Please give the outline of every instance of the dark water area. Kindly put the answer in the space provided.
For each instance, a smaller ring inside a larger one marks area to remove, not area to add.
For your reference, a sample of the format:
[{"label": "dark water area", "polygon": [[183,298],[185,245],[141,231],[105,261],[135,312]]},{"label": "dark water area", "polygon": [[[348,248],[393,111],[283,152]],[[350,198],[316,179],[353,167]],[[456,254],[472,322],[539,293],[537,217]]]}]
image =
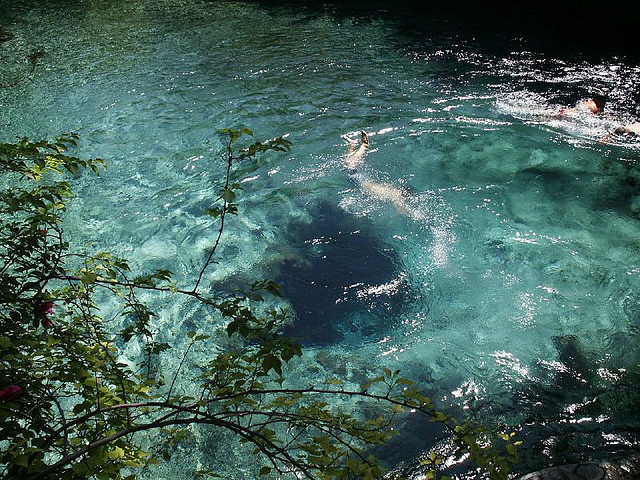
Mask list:
[{"label": "dark water area", "polygon": [[[595,6],[590,2],[577,0],[557,1],[548,0],[527,2],[500,0],[476,1],[460,1],[436,0],[426,1],[402,0],[391,2],[387,0],[356,0],[347,2],[312,0],[293,2],[286,0],[255,0],[254,3],[271,10],[275,16],[284,11],[304,12],[311,18],[323,15],[329,15],[341,21],[367,22],[380,19],[395,27],[394,41],[408,52],[423,52],[448,46],[452,51],[460,50],[498,57],[530,52],[551,58],[563,58],[590,63],[607,63],[613,61],[631,66],[640,65],[640,54],[638,29],[640,24],[640,3],[631,1],[613,2]],[[561,102],[572,103],[588,95],[599,94],[606,98],[607,92],[597,88],[588,90],[577,88],[573,91],[565,89],[564,95],[557,99]],[[640,114],[640,87],[637,83],[628,88],[625,96],[627,112],[633,115]],[[528,87],[536,89],[530,82]]]},{"label": "dark water area", "polygon": [[[477,44],[484,50],[502,54],[519,49],[531,49],[558,55],[568,54],[589,59],[604,59],[612,57],[624,57],[633,62],[640,60],[637,29],[640,22],[640,5],[631,1],[611,2],[596,6],[589,2],[578,0],[553,1],[549,0],[523,2],[502,0],[472,1],[431,0],[427,1],[401,0],[396,1],[380,0],[325,1],[321,0],[307,0],[300,2],[288,0],[246,0],[263,8],[271,9],[274,16],[292,11],[310,16],[330,15],[339,20],[368,21],[378,19],[395,23],[398,37],[404,39],[410,47],[432,37],[450,37],[452,43],[469,42]],[[10,12],[0,12],[0,19],[10,23],[13,18],[33,8],[52,10],[90,4],[92,8],[108,8],[109,1],[84,2],[76,0],[46,1],[42,0],[14,1]],[[208,0],[215,4],[217,0]]]},{"label": "dark water area", "polygon": [[402,274],[396,266],[398,262],[394,251],[384,246],[371,231],[370,221],[347,214],[341,209],[326,202],[321,202],[310,210],[314,220],[309,224],[299,224],[289,229],[287,243],[297,251],[297,256],[285,262],[276,281],[284,286],[283,296],[290,302],[296,313],[296,323],[285,332],[292,337],[299,338],[307,345],[357,344],[379,341],[394,325],[388,318],[399,318],[403,306],[407,301],[406,292],[401,284],[391,289],[385,287],[397,280]]},{"label": "dark water area", "polygon": [[347,2],[315,1],[296,2],[271,0],[258,0],[258,4],[272,8],[285,7],[304,11],[311,15],[330,14],[339,19],[382,19],[394,22],[397,26],[397,34],[411,44],[435,35],[449,36],[453,41],[474,42],[484,49],[503,54],[521,48],[540,50],[557,55],[570,54],[592,59],[623,55],[633,61],[640,59],[640,53],[637,48],[640,7],[637,2],[626,1],[595,5],[590,2],[577,0],[555,1],[548,0],[523,2],[502,0],[474,1],[454,1],[440,0],[422,1],[404,0],[394,1],[378,0],[368,1],[356,0]]}]

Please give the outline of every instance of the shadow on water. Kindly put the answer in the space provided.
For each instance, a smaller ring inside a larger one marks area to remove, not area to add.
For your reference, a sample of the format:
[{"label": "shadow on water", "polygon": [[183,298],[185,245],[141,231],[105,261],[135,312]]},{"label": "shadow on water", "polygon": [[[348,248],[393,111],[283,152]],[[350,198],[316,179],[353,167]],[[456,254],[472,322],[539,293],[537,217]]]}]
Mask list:
[{"label": "shadow on water", "polygon": [[300,224],[290,229],[288,242],[298,253],[297,257],[303,261],[286,260],[276,280],[284,286],[283,294],[293,307],[296,317],[294,324],[288,329],[287,334],[304,339],[305,343],[317,345],[344,344],[355,344],[379,340],[390,327],[389,319],[397,318],[405,302],[406,290],[402,281],[403,275],[398,271],[395,253],[377,240],[367,218],[357,218],[326,202],[322,202],[312,208],[311,214],[313,221],[309,224]]},{"label": "shadow on water", "polygon": [[[518,449],[519,462],[512,473],[518,475],[557,465],[594,461],[623,459],[637,453],[640,436],[640,387],[640,371],[636,346],[639,338],[637,330],[633,329],[629,332],[621,332],[610,337],[607,342],[607,355],[603,358],[586,349],[577,335],[562,335],[551,338],[558,357],[540,361],[537,380],[521,382],[511,390],[511,404],[496,402],[489,398],[477,398],[469,406],[471,415],[481,425],[487,418],[501,418],[509,425],[516,424],[517,438],[524,442]],[[425,458],[422,451],[412,459],[400,461],[393,470],[404,478],[423,478],[426,468],[420,461]],[[452,462],[440,473],[463,478],[479,478],[465,474],[474,468],[467,459],[461,458],[456,462]],[[446,443],[439,443],[434,435],[430,444],[443,454],[449,451]],[[620,366],[619,356],[626,357],[625,367],[615,372],[613,366]],[[407,450],[408,455],[415,455],[412,444]],[[421,445],[422,438],[418,437],[414,441]],[[404,441],[412,436],[399,437]]]},{"label": "shadow on water", "polygon": [[477,407],[483,416],[491,409],[493,415],[511,419],[518,418],[519,429],[518,436],[525,443],[519,448],[520,464],[517,468],[521,473],[529,472],[548,467],[550,461],[557,465],[597,460],[622,458],[637,452],[637,446],[640,435],[640,417],[638,407],[640,396],[638,381],[640,375],[636,353],[628,362],[629,368],[615,369],[620,365],[619,356],[629,357],[629,352],[634,351],[638,340],[637,333],[618,333],[608,339],[607,355],[603,358],[595,353],[586,349],[577,335],[563,335],[552,338],[558,357],[540,361],[536,376],[539,380],[521,383],[514,388],[510,405],[479,401]]}]

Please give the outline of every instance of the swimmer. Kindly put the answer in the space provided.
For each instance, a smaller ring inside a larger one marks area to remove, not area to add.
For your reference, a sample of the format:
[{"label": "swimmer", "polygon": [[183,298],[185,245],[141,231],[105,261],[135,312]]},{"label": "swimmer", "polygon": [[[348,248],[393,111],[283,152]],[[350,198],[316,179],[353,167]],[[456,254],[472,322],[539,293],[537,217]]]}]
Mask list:
[{"label": "swimmer", "polygon": [[357,142],[348,139],[349,143],[346,155],[345,154],[344,164],[347,169],[351,171],[355,171],[362,162],[366,154],[370,144],[368,135],[363,129],[361,132],[361,142],[360,147],[356,149]]},{"label": "swimmer", "polygon": [[377,183],[369,180],[360,175],[355,173],[357,169],[362,163],[366,155],[370,145],[368,134],[363,129],[361,132],[361,145],[356,149],[357,142],[349,140],[349,145],[344,160],[344,164],[349,173],[350,177],[358,181],[363,190],[372,196],[384,200],[392,201],[399,213],[404,215],[408,215],[408,211],[405,198],[405,193],[399,188],[389,184]]},{"label": "swimmer", "polygon": [[595,97],[590,99],[585,102],[579,104],[575,107],[570,109],[562,108],[560,110],[555,116],[559,117],[577,115],[575,114],[586,113],[597,114],[601,113],[604,108],[605,104],[605,100],[600,97]]},{"label": "swimmer", "polygon": [[629,124],[622,126],[618,127],[612,132],[619,135],[640,135],[640,122],[634,122],[636,123]]},{"label": "swimmer", "polygon": [[606,143],[610,138],[612,134],[630,136],[635,135],[640,137],[640,122],[636,122],[634,123],[628,124],[620,126],[614,129],[612,133],[608,134],[600,140],[600,143]]}]

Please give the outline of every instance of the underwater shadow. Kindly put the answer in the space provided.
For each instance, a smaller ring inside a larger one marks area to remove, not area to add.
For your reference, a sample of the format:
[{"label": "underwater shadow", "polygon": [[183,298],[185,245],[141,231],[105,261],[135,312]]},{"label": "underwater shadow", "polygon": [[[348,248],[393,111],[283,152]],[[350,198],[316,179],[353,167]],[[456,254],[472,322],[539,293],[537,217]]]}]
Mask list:
[{"label": "underwater shadow", "polygon": [[358,218],[327,202],[320,202],[311,208],[312,223],[298,224],[289,229],[287,243],[298,252],[298,259],[287,260],[281,267],[276,279],[283,287],[283,296],[291,305],[295,313],[295,322],[284,332],[290,336],[303,339],[303,343],[312,345],[355,344],[379,340],[394,322],[389,319],[399,318],[407,296],[407,290],[396,254],[382,243],[371,230],[371,224],[367,218]]}]

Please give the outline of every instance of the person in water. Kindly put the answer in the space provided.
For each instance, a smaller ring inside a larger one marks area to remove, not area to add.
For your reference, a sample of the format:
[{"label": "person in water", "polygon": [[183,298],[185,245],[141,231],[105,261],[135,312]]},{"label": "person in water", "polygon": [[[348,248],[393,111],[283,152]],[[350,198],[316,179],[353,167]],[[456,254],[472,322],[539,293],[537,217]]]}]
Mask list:
[{"label": "person in water", "polygon": [[630,136],[640,136],[640,122],[636,122],[628,124],[619,126],[613,130],[613,132],[608,134],[600,140],[600,143],[606,143],[610,138],[612,134]]},{"label": "person in water", "polygon": [[373,182],[360,174],[356,175],[358,167],[362,164],[370,146],[370,142],[368,134],[362,129],[360,144],[357,148],[357,141],[348,139],[349,144],[344,159],[344,165],[348,172],[350,177],[358,182],[363,190],[372,196],[382,200],[387,200],[392,202],[400,214],[407,215],[408,211],[404,192],[399,188],[389,184]]},{"label": "person in water", "polygon": [[557,115],[558,117],[577,115],[575,114],[585,113],[598,114],[602,112],[606,103],[603,97],[594,97],[586,101],[577,105],[576,107],[568,109],[564,108],[561,108]]},{"label": "person in water", "polygon": [[347,139],[349,143],[345,157],[344,163],[346,168],[351,172],[355,172],[362,162],[366,154],[370,144],[368,135],[363,129],[361,132],[361,145],[356,149],[357,142],[350,139]]},{"label": "person in water", "polygon": [[640,135],[640,122],[633,123],[617,127],[613,132],[614,133],[620,135]]}]

